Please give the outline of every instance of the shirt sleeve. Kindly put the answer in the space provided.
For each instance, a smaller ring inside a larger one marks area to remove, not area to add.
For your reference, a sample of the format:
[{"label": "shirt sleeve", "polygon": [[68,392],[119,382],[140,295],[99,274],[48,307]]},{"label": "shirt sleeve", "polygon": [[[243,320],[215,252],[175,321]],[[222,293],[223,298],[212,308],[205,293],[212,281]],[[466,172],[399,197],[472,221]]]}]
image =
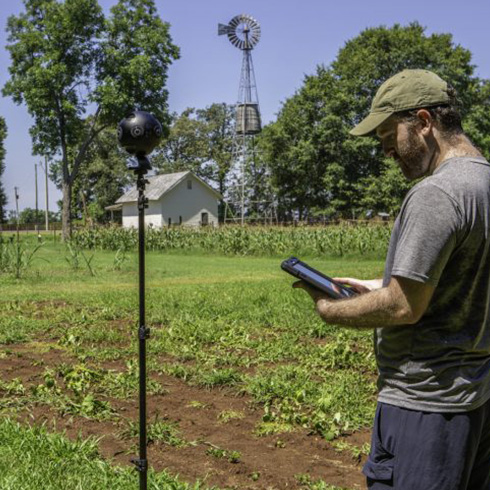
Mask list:
[{"label": "shirt sleeve", "polygon": [[462,214],[455,200],[446,192],[435,184],[428,184],[414,189],[407,197],[400,214],[399,231],[397,243],[391,275],[404,277],[436,286],[447,263],[453,251],[457,245],[459,233],[462,228]]}]

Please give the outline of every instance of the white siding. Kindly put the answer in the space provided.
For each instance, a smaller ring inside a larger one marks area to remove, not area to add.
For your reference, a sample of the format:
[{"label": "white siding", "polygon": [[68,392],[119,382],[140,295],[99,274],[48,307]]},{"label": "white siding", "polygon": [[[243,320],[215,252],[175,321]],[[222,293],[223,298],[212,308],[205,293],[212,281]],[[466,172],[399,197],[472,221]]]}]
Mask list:
[{"label": "white siding", "polygon": [[[202,213],[208,213],[208,220],[209,226],[218,226],[218,200],[215,194],[191,175],[189,175],[173,189],[163,196],[161,204],[161,211],[163,218],[163,224],[167,226],[169,217],[172,224],[179,224],[180,217],[182,217],[182,224],[190,226],[200,226]],[[187,189],[187,181],[192,179],[192,189]]]},{"label": "white siding", "polygon": [[[218,200],[216,194],[204,185],[192,175],[188,175],[183,181],[167,193],[163,195],[159,201],[150,201],[148,209],[145,210],[145,223],[147,227],[150,224],[156,228],[168,225],[169,217],[172,224],[179,224],[181,217],[183,225],[192,226],[201,226],[202,213],[208,213],[208,222],[209,226],[218,226]],[[123,227],[128,228],[138,228],[138,211],[136,203],[123,203],[122,220]],[[192,189],[188,189],[187,181],[192,180]]]},{"label": "white siding", "polygon": [[[136,203],[124,203],[122,213],[122,223],[124,228],[138,228],[138,209]],[[162,217],[160,212],[161,206],[159,201],[150,201],[149,206],[145,211],[145,226],[151,225],[156,228],[162,226]]]}]

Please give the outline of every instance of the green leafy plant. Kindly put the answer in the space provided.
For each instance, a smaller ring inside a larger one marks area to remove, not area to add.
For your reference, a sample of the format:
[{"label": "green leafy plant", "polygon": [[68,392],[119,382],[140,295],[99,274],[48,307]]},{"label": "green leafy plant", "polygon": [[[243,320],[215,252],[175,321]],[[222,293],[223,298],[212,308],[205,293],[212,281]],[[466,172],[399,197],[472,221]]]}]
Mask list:
[{"label": "green leafy plant", "polygon": [[207,454],[219,459],[225,459],[232,463],[236,463],[240,462],[241,454],[239,451],[223,449],[215,446],[213,446],[206,450],[206,454]]},{"label": "green leafy plant", "polygon": [[123,247],[119,247],[121,248],[118,248],[114,257],[113,266],[113,270],[117,271],[121,270],[124,264],[128,259],[127,250]]},{"label": "green leafy plant", "polygon": [[227,423],[233,420],[236,420],[243,419],[245,415],[242,411],[230,410],[226,410],[221,412],[218,416],[218,420],[223,423]]},{"label": "green leafy plant", "polygon": [[91,264],[95,254],[88,257],[78,245],[73,241],[66,241],[66,247],[68,251],[68,256],[65,256],[65,259],[73,270],[79,270],[80,266],[80,256],[85,264],[87,269],[92,277],[93,276],[97,275]]},{"label": "green leafy plant", "polygon": [[24,271],[28,270],[31,266],[37,254],[43,245],[43,242],[36,245],[31,249],[22,241],[9,240],[9,241],[4,240],[0,233],[0,272],[13,273],[16,278],[19,279]]},{"label": "green leafy plant", "polygon": [[[177,421],[176,423],[165,418],[160,421],[157,415],[152,423],[151,421],[147,427],[147,431],[148,443],[157,442],[174,447],[183,447],[189,444],[181,437]],[[138,436],[139,432],[139,424],[130,420],[127,424],[126,428],[119,432],[118,436],[122,439],[130,439]]]}]

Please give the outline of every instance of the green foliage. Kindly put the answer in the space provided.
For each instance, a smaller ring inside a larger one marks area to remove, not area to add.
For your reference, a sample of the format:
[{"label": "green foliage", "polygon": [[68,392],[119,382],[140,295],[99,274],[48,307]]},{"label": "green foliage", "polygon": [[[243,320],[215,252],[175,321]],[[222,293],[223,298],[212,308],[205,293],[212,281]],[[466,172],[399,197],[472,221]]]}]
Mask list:
[{"label": "green foliage", "polygon": [[207,454],[219,459],[225,459],[232,463],[236,463],[240,462],[241,454],[239,451],[223,449],[218,447],[213,446],[206,451],[206,455]]},{"label": "green foliage", "polygon": [[306,76],[302,87],[283,104],[276,122],[264,128],[259,143],[270,166],[279,201],[279,213],[283,216],[291,216],[295,213],[301,218],[311,215],[315,208],[320,209],[328,216],[358,217],[367,210],[397,212],[403,197],[409,187],[394,164],[385,160],[377,142],[372,138],[355,138],[348,135],[349,130],[367,115],[373,97],[382,82],[403,69],[422,68],[436,72],[456,88],[463,103],[467,120],[465,127],[469,135],[481,147],[484,154],[490,155],[490,142],[488,138],[490,122],[488,81],[475,77],[470,51],[454,44],[451,34],[438,34],[426,35],[424,28],[415,22],[407,26],[379,27],[366,29],[358,36],[347,42],[329,67],[319,66],[315,74]]},{"label": "green foliage", "polygon": [[[319,434],[327,439],[342,440],[342,435],[370,425],[375,407],[374,367],[372,351],[372,332],[342,329],[322,322],[315,316],[309,297],[301,291],[290,290],[291,279],[279,269],[279,258],[165,254],[150,252],[147,256],[147,323],[151,330],[147,365],[149,394],[165,395],[165,387],[183,383],[192,384],[193,402],[187,403],[187,410],[200,409],[217,431],[223,431],[243,414],[249,416],[253,409],[258,424],[249,430],[260,437],[290,431]],[[39,364],[39,377],[17,380],[7,377],[0,385],[0,409],[4,412],[24,415],[34,403],[41,410],[48,407],[62,415],[109,421],[118,425],[115,432],[134,441],[137,430],[133,415],[120,400],[135,399],[138,388],[137,294],[135,288],[138,254],[128,251],[128,265],[121,271],[112,271],[114,252],[97,251],[94,261],[100,273],[95,277],[71,269],[64,259],[65,245],[48,243],[38,252],[51,263],[35,262],[42,274],[29,276],[29,284],[4,275],[0,276],[3,294],[0,312],[0,343],[25,342],[22,346],[4,346],[2,357],[25,355],[26,360],[44,358],[45,364]],[[63,459],[41,449],[42,461],[52,461],[54,466],[63,463],[75,483],[62,485],[50,465],[30,474],[16,468],[16,486],[4,485],[2,459],[7,448],[0,448],[0,488],[127,488],[119,481],[111,486],[110,474],[102,484],[92,473],[89,461],[72,468],[69,457]],[[332,275],[342,274],[364,278],[380,276],[382,261],[350,260],[337,256],[331,260],[311,260],[312,265]],[[149,422],[149,438],[160,444],[186,445],[194,442],[185,440],[176,423],[162,416]],[[226,386],[226,396],[235,396],[232,407],[210,403],[213,393],[203,393],[203,389],[218,390]],[[215,447],[224,464],[243,459],[230,448]],[[15,437],[23,438],[28,451],[32,445],[39,447],[21,430]],[[164,483],[156,487],[157,477],[153,472],[150,479],[156,488],[173,488]],[[107,368],[107,359],[118,359],[115,370]],[[329,488],[318,481],[310,480],[311,488]],[[280,449],[286,443],[276,437],[270,442]],[[303,234],[309,229],[289,229],[298,233],[298,244]],[[164,398],[153,400],[152,406],[157,410]],[[175,383],[164,377],[163,373],[180,379]]]},{"label": "green foliage", "polygon": [[320,369],[316,374],[322,378],[321,386],[312,379],[311,370],[304,367],[294,366],[281,366],[265,373],[249,378],[246,384],[246,390],[258,402],[264,404],[264,411],[263,422],[296,425],[302,426],[322,435],[326,439],[330,440],[347,431],[358,429],[372,413],[372,401],[375,391],[374,386],[365,382],[356,372],[349,370],[332,372]]},{"label": "green foliage", "polygon": [[30,129],[34,154],[60,157],[63,195],[63,235],[66,240],[71,233],[71,195],[74,184],[96,136],[109,126],[113,126],[131,109],[137,107],[154,113],[166,127],[168,122],[166,81],[168,65],[179,56],[177,47],[172,44],[168,24],[163,22],[158,15],[153,0],[120,0],[111,10],[110,16],[106,19],[97,0],[25,0],[25,12],[9,18],[7,26],[9,44],[7,48],[11,56],[10,77],[3,89],[3,95],[12,97],[17,104],[25,103],[35,123]]},{"label": "green foliage", "polygon": [[[93,143],[87,150],[84,163],[80,168],[77,179],[74,183],[72,195],[72,218],[81,219],[84,226],[90,226],[96,223],[106,223],[110,217],[109,213],[104,209],[108,206],[113,205],[124,192],[134,177],[127,171],[127,155],[118,145],[114,128],[111,127],[103,130],[95,136]],[[58,160],[51,163],[51,175],[58,188],[62,187],[62,173],[63,169],[62,161]]]},{"label": "green foliage", "polygon": [[[154,421],[149,423],[147,427],[147,436],[149,444],[156,442],[174,447],[184,447],[189,444],[182,438],[178,427],[178,423],[165,420],[158,420],[158,417]],[[139,433],[139,424],[133,421],[129,421],[126,428],[119,433],[119,437],[123,439],[128,439],[137,437]]]},{"label": "green foliage", "polygon": [[[344,225],[321,227],[270,227],[227,227],[194,229],[185,227],[177,228],[148,229],[145,237],[147,250],[160,251],[176,250],[181,252],[201,251],[209,253],[226,255],[283,256],[287,254],[339,257],[346,255],[385,256],[392,227],[385,224],[370,224],[368,225]],[[115,227],[101,228],[79,230],[73,234],[72,244],[77,250],[86,249],[116,250],[119,254],[129,250],[136,250],[138,241],[137,230]]]},{"label": "green foliage", "polygon": [[[100,381],[100,374],[83,365],[72,367],[62,365],[58,371],[50,369],[46,369],[43,375],[44,383],[33,386],[29,395],[29,399],[35,402],[45,404],[51,406],[63,414],[69,414],[76,415],[97,420],[110,418],[114,416],[114,411],[111,407],[109,402],[99,399],[91,391],[94,385]],[[64,382],[64,386],[69,392],[65,394],[60,383],[61,378]]]},{"label": "green foliage", "polygon": [[[87,490],[115,489],[120,490],[133,490],[138,484],[138,475],[133,468],[114,466],[100,456],[98,449],[98,442],[96,438],[70,440],[64,434],[49,433],[45,426],[24,427],[10,419],[3,418],[0,422],[0,486],[3,490],[28,490],[32,489],[55,490],[63,489],[70,490],[80,489]],[[156,473],[150,468],[148,481],[150,490],[164,489],[173,490],[212,490],[208,486],[200,483],[190,484],[180,482],[165,472]],[[22,464],[13,464],[22,454]]]},{"label": "green foliage", "polygon": [[118,248],[114,257],[113,270],[117,271],[121,270],[124,264],[128,259],[128,256],[126,252],[123,248]]},{"label": "green foliage", "polygon": [[226,410],[221,412],[218,416],[218,420],[223,423],[227,423],[233,420],[238,420],[243,418],[244,417],[244,413],[240,411],[232,410]]},{"label": "green foliage", "polygon": [[306,473],[302,474],[298,474],[294,476],[303,489],[308,490],[347,490],[347,489],[330,485],[326,483],[321,479],[315,480],[309,474]]},{"label": "green foliage", "polygon": [[[35,209],[27,207],[22,210],[19,214],[19,224],[36,224],[44,225],[45,221],[45,210],[38,210],[37,214]],[[48,218],[50,223],[55,222],[59,222],[59,213],[48,211]],[[14,225],[17,221],[16,217],[12,217],[14,218],[8,221]]]},{"label": "green foliage", "polygon": [[87,269],[92,277],[96,275],[94,269],[91,264],[95,254],[88,257],[82,249],[80,249],[76,241],[71,240],[65,243],[68,254],[65,259],[74,271],[78,270],[80,267],[80,257],[81,257]]},{"label": "green foliage", "polygon": [[357,446],[353,444],[343,441],[335,441],[331,444],[337,452],[349,452],[353,459],[360,463],[362,456],[367,456],[370,452],[370,443],[365,443],[361,446]]},{"label": "green foliage", "polygon": [[24,242],[13,238],[10,240],[5,240],[0,234],[0,273],[11,273],[18,279],[20,279],[21,275],[30,268],[38,252],[43,245],[43,243],[39,243],[31,248]]},{"label": "green foliage", "polygon": [[215,103],[203,109],[186,108],[180,115],[174,114],[169,134],[154,157],[152,163],[164,173],[189,170],[217,188],[223,196],[226,190],[226,182],[232,163],[233,140],[235,119],[234,107],[223,103]]}]

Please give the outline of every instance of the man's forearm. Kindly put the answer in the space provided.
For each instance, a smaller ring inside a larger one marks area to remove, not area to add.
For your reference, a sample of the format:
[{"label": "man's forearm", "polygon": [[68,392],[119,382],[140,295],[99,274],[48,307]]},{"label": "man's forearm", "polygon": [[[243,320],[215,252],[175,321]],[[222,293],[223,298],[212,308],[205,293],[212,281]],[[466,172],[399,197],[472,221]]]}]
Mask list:
[{"label": "man's forearm", "polygon": [[377,289],[365,294],[360,295],[350,299],[331,301],[324,299],[317,299],[316,304],[317,312],[324,321],[359,328],[374,328],[413,323],[411,313],[407,307],[389,288],[385,288]]}]

